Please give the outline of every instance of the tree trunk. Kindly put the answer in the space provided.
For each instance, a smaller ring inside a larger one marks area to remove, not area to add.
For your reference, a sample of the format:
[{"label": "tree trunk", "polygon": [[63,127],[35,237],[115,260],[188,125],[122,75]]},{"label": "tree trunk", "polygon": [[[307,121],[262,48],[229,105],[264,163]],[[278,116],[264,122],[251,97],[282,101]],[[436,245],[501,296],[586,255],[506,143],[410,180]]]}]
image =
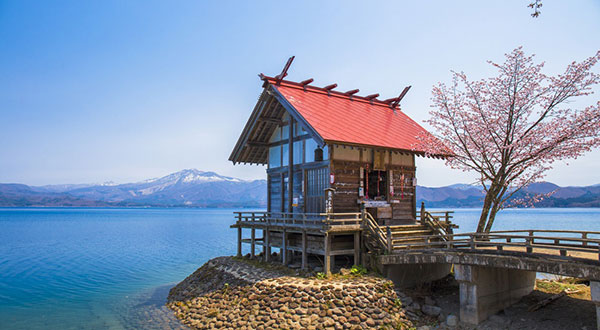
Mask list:
[{"label": "tree trunk", "polygon": [[485,197],[483,206],[479,221],[477,227],[476,232],[479,233],[483,233],[487,223],[489,213],[491,209],[493,199],[491,195],[491,190],[489,190]]},{"label": "tree trunk", "polygon": [[499,202],[497,201],[495,201],[489,213],[487,223],[484,231],[485,233],[489,233],[490,232],[495,219],[495,217],[497,213],[499,210]]},{"label": "tree trunk", "polygon": [[492,224],[496,214],[498,210],[498,205],[494,202],[498,200],[498,195],[501,191],[499,185],[495,183],[491,183],[491,184],[485,197],[483,206],[476,232],[479,233],[489,232],[488,226],[491,229],[491,224],[489,224],[491,218]]}]

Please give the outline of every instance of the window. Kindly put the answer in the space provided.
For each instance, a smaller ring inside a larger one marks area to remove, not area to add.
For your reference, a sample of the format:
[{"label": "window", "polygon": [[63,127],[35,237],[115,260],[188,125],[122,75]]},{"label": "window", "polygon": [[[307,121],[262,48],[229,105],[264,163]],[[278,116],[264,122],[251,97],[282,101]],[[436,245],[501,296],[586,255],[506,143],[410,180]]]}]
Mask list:
[{"label": "window", "polygon": [[280,167],[281,165],[281,146],[273,146],[275,147],[270,147],[269,152],[269,168],[273,168]]},{"label": "window", "polygon": [[371,170],[366,172],[364,177],[365,197],[371,200],[387,200],[387,171]]},{"label": "window", "polygon": [[294,164],[299,164],[303,163],[303,157],[304,153],[303,148],[303,141],[295,141],[293,145],[293,160]]},{"label": "window", "polygon": [[269,141],[270,142],[272,143],[277,142],[281,140],[281,131],[280,127],[277,127],[271,137]]},{"label": "window", "polygon": [[[305,162],[312,162],[326,160],[328,159],[328,147],[324,145],[323,149],[319,148],[318,144],[312,139],[307,139],[305,143]],[[320,157],[322,155],[321,159],[314,158],[317,153]],[[317,149],[321,149],[322,150],[317,151],[316,152]]]},{"label": "window", "polygon": [[289,162],[289,148],[288,144],[284,144],[281,146],[282,148],[281,154],[282,156],[281,166],[288,166]]}]

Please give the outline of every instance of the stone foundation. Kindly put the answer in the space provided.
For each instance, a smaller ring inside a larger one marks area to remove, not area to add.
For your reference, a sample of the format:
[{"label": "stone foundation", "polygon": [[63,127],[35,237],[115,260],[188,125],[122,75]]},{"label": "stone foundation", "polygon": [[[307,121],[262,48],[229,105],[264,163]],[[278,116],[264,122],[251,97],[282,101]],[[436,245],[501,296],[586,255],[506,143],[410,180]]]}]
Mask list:
[{"label": "stone foundation", "polygon": [[363,276],[340,275],[325,279],[310,277],[291,276],[273,271],[264,271],[262,267],[245,262],[240,259],[220,258],[216,262],[213,260],[206,264],[172,290],[167,304],[184,324],[197,329],[229,328],[236,329],[315,329],[319,328],[352,329],[379,328],[408,329],[413,325],[405,317],[405,313],[390,281],[381,278],[363,275]]}]

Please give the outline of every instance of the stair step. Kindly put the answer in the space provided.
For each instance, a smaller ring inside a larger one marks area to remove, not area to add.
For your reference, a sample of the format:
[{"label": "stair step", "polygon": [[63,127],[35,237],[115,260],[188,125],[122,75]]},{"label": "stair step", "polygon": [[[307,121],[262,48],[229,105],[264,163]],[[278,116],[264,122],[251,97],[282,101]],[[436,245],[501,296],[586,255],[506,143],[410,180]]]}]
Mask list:
[{"label": "stair step", "polygon": [[425,230],[416,230],[398,231],[392,232],[392,237],[397,237],[399,236],[403,237],[408,236],[426,236],[433,235],[432,231],[428,229],[423,229]]},{"label": "stair step", "polygon": [[418,249],[431,248],[431,246],[423,245],[414,245],[410,246],[393,246],[393,250],[403,250]]},{"label": "stair step", "polygon": [[397,239],[392,239],[392,241],[393,245],[405,243],[420,242],[425,242],[424,239],[420,238],[401,238],[399,239],[395,238]]},{"label": "stair step", "polygon": [[[394,226],[389,226],[392,231],[396,231],[415,230],[421,230],[426,229],[429,227],[422,225],[392,225]],[[388,226],[382,226],[382,228],[386,228]]]}]

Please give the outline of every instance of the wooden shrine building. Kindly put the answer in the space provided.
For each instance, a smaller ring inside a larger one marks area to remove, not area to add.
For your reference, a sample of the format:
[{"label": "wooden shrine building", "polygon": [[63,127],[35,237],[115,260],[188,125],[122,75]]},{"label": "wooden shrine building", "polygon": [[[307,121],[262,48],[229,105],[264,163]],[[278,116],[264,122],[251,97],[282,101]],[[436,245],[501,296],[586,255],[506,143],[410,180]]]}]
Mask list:
[{"label": "wooden shrine building", "polygon": [[[320,87],[310,85],[312,79],[299,82],[284,80],[291,58],[281,74],[275,77],[259,75],[263,83],[263,91],[229,158],[235,164],[258,164],[267,166],[268,193],[267,212],[237,212],[237,223],[231,227],[238,228],[238,254],[241,254],[241,242],[252,244],[251,255],[255,255],[255,245],[263,245],[265,258],[269,258],[272,246],[282,249],[282,262],[287,263],[296,255],[302,254],[302,266],[306,267],[308,254],[323,255],[325,269],[329,272],[332,255],[353,255],[356,264],[368,247],[365,229],[367,219],[372,230],[384,230],[390,226],[414,226],[418,220],[415,192],[417,181],[416,177],[415,156],[425,156],[424,151],[417,148],[417,136],[428,133],[400,109],[399,102],[409,89],[405,88],[399,97],[379,101],[379,94],[358,97],[358,89],[345,92],[334,91],[336,84]],[[251,238],[242,238],[242,228],[251,228]],[[256,237],[257,230],[262,232],[262,237]],[[371,242],[372,248],[378,244]]]}]

